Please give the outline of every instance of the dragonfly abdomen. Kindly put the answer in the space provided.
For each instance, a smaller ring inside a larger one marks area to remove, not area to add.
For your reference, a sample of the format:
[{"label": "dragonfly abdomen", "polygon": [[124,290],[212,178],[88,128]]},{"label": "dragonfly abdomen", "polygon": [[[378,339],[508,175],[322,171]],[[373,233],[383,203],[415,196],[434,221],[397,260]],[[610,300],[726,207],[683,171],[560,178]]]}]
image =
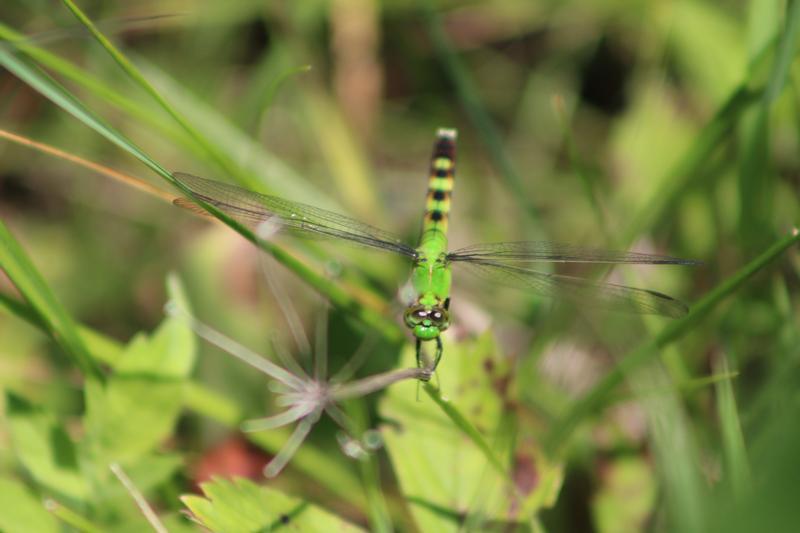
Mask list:
[{"label": "dragonfly abdomen", "polygon": [[426,201],[426,209],[423,227],[423,241],[430,237],[429,233],[439,233],[446,234],[450,209],[450,201],[454,183],[455,169],[455,149],[456,131],[452,129],[439,129],[437,133],[437,139],[434,146],[430,167],[428,191]]}]

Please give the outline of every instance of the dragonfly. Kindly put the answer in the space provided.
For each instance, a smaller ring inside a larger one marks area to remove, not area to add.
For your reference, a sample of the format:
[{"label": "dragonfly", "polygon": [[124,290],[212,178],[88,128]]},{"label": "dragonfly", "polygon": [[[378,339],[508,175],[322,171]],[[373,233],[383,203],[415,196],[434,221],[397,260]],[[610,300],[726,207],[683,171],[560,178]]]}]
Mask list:
[{"label": "dragonfly", "polygon": [[420,238],[416,247],[391,233],[346,216],[309,205],[255,192],[232,185],[179,172],[173,173],[173,177],[190,191],[193,198],[177,198],[174,204],[197,212],[198,206],[190,200],[200,200],[215,207],[243,225],[256,228],[265,223],[298,237],[336,239],[369,248],[391,252],[407,258],[411,263],[410,283],[414,296],[404,311],[403,320],[415,339],[417,366],[423,367],[423,343],[436,342],[435,356],[428,369],[435,371],[443,354],[442,334],[451,325],[450,298],[453,267],[464,267],[489,280],[551,298],[567,297],[577,304],[616,311],[678,318],[686,314],[689,308],[682,302],[661,292],[538,270],[532,266],[536,263],[555,263],[695,265],[698,261],[662,255],[596,249],[545,241],[523,241],[477,244],[454,250],[448,250],[448,230],[451,201],[455,179],[456,130],[442,127],[437,132],[430,163],[424,218]]}]

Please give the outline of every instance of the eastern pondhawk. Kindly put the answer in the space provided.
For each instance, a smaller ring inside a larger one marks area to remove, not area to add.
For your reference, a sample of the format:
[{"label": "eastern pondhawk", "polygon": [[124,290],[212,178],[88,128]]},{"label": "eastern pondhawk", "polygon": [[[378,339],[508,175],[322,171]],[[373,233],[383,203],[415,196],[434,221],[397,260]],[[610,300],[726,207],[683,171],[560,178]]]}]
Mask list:
[{"label": "eastern pondhawk", "polygon": [[[239,222],[253,228],[268,222],[299,236],[341,239],[376,249],[386,250],[408,257],[412,262],[411,284],[415,292],[414,300],[404,312],[404,321],[416,339],[417,364],[421,365],[421,343],[436,340],[436,352],[431,370],[438,365],[443,350],[440,334],[450,326],[449,308],[452,265],[465,265],[495,281],[550,297],[566,296],[576,302],[621,311],[677,317],[684,315],[688,308],[682,302],[659,292],[532,270],[528,264],[538,262],[617,264],[667,264],[690,265],[698,262],[666,256],[601,250],[543,241],[479,244],[448,252],[447,233],[451,197],[454,183],[456,130],[439,129],[431,161],[425,216],[419,245],[415,248],[392,234],[348,217],[318,208],[183,173],[173,173],[174,178],[187,187],[195,198],[212,205]],[[195,207],[185,199],[177,199],[175,203],[184,207]]]}]

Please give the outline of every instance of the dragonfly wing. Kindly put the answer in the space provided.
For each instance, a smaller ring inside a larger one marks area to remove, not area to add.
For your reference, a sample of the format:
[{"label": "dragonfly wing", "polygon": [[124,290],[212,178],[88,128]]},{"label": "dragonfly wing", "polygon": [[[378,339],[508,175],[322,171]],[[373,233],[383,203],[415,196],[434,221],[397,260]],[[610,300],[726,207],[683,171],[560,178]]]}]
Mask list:
[{"label": "dragonfly wing", "polygon": [[450,261],[460,261],[464,262],[479,261],[489,261],[503,263],[548,262],[584,263],[627,264],[668,264],[689,265],[698,264],[698,261],[684,259],[661,255],[655,255],[632,252],[625,252],[588,248],[568,244],[545,241],[520,241],[472,245],[449,253],[448,257]]},{"label": "dragonfly wing", "polygon": [[488,261],[473,261],[462,263],[475,274],[486,280],[513,288],[521,288],[549,298],[567,298],[577,305],[638,314],[651,314],[677,318],[684,316],[688,311],[688,307],[682,302],[659,292],[609,283],[598,282],[566,275],[545,273],[518,266]]},{"label": "dragonfly wing", "polygon": [[[176,171],[172,176],[191,191],[193,197],[216,207],[232,218],[249,227],[256,228],[261,224],[267,222],[298,236],[309,238],[330,238],[341,239],[368,247],[386,250],[412,257],[416,256],[416,251],[393,234],[345,216],[308,205],[254,192],[235,186]],[[178,199],[174,203],[182,207],[188,207],[187,199]]]}]

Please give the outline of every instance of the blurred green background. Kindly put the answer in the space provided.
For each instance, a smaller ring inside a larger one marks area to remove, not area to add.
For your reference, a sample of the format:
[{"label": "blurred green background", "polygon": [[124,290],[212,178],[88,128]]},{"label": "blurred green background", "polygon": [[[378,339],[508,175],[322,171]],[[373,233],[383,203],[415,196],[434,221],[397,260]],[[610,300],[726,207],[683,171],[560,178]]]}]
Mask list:
[{"label": "blurred green background", "polygon": [[[703,260],[701,267],[624,268],[611,274],[611,280],[661,291],[693,305],[789,234],[800,219],[800,66],[795,59],[800,7],[787,1],[605,1],[375,2],[370,0],[85,2],[79,4],[164,97],[207,141],[199,143],[132,80],[60,2],[5,0],[0,15],[5,41],[14,32],[73,65],[72,73],[48,63],[45,70],[161,165],[335,210],[416,240],[420,227],[431,142],[438,126],[460,130],[450,241],[453,248],[479,242],[549,239],[602,248],[625,248]],[[754,276],[701,315],[691,315],[666,343],[671,321],[570,310],[533,296],[498,290],[472,278],[455,278],[453,320],[440,370],[443,395],[457,397],[461,408],[492,405],[497,419],[482,425],[478,411],[466,413],[509,464],[509,484],[526,497],[524,505],[481,506],[478,492],[459,498],[444,489],[435,514],[454,530],[639,531],[792,531],[799,518],[795,485],[800,479],[800,319],[800,256],[795,245],[754,268]],[[272,275],[284,286],[311,336],[323,302],[306,284],[233,232],[103,176],[3,139],[0,143],[0,215],[74,320],[121,343],[162,323],[167,273],[178,273],[196,317],[257,351],[269,354],[272,335],[289,340],[284,319],[263,277]],[[442,531],[419,513],[426,469],[406,470],[399,447],[416,444],[386,436],[387,446],[360,463],[341,454],[335,425],[324,419],[304,446],[357,480],[340,486],[315,479],[315,468],[291,466],[269,485],[329,509],[371,530]],[[57,342],[4,306],[0,318],[0,385],[51,412],[78,441],[84,404],[82,378]],[[247,475],[263,482],[258,469],[276,449],[275,441],[249,443],[230,425],[188,409],[161,446],[182,459],[147,495],[161,513],[178,513],[179,499],[212,473]],[[175,191],[131,157],[60,109],[6,69],[0,73],[0,127]],[[409,265],[393,256],[329,244],[282,239],[280,244],[399,320],[402,309],[397,297]],[[264,376],[201,342],[192,379],[250,418],[273,409]],[[409,385],[353,404],[347,410],[364,428],[414,422],[415,387]],[[19,459],[8,424],[0,423],[0,473],[38,496],[58,496]],[[328,344],[332,368],[344,363],[370,331],[349,315],[333,309]],[[361,374],[396,368],[410,345],[379,340]],[[622,381],[602,381],[630,353],[644,353]],[[109,531],[123,526],[85,502],[74,506]],[[9,279],[0,276],[0,292],[22,302]],[[474,374],[506,381],[478,386],[466,378]],[[568,268],[565,274],[600,275],[600,271]],[[498,366],[480,371],[483,354]],[[362,489],[367,498],[342,496]]]}]

